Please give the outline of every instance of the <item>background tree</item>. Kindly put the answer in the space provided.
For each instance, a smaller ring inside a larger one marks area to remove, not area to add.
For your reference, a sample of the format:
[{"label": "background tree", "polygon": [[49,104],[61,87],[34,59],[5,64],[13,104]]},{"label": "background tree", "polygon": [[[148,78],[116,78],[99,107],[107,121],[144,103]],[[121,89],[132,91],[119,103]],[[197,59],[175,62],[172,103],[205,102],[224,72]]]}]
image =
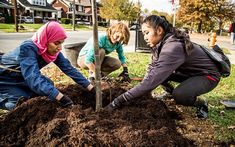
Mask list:
[{"label": "background tree", "polygon": [[112,19],[121,21],[119,20],[122,20],[132,21],[136,20],[140,12],[141,6],[137,3],[129,2],[129,0],[101,0],[100,2],[102,6],[100,9],[100,13],[101,17],[109,20]]},{"label": "background tree", "polygon": [[212,2],[211,0],[213,7],[214,5],[213,10],[213,12],[211,13],[215,14],[211,16],[213,22],[214,20],[218,25],[219,30],[220,34],[222,33],[222,29],[224,25],[224,22],[232,20],[235,18],[235,4],[233,2],[226,0],[213,0]]},{"label": "background tree", "polygon": [[203,22],[207,22],[210,21],[210,12],[212,11],[213,7],[211,4],[211,3],[205,1],[211,1],[209,0],[195,0],[191,1],[185,0],[181,0],[180,3],[181,8],[180,6],[178,13],[178,19],[179,19],[184,23],[188,25],[192,26],[191,22],[192,23],[197,26],[197,31],[200,32],[202,31]]},{"label": "background tree", "polygon": [[182,21],[184,23],[191,26],[195,25],[197,27],[197,31],[200,32],[203,30],[206,31],[214,30],[217,24],[220,27],[218,27],[221,31],[224,22],[231,20],[235,15],[234,11],[235,7],[232,1],[226,0],[195,0],[191,1],[185,0],[181,0],[180,3],[181,7],[179,8],[178,15],[178,19]]}]

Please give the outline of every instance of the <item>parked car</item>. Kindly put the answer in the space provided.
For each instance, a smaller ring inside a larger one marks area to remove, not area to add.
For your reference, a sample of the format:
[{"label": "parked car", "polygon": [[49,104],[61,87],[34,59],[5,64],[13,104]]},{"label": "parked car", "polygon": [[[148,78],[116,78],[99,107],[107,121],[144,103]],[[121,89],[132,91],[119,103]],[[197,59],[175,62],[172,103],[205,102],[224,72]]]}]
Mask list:
[{"label": "parked car", "polygon": [[24,20],[24,23],[34,23],[34,21],[32,17],[28,16],[26,16]]},{"label": "parked car", "polygon": [[140,27],[138,24],[135,24],[131,26],[130,29],[130,30],[134,30],[138,29],[139,31]]},{"label": "parked car", "polygon": [[52,19],[49,17],[44,17],[43,19],[43,23],[46,23]]},{"label": "parked car", "polygon": [[89,21],[83,20],[76,20],[76,24],[81,25],[90,25],[91,23]]}]

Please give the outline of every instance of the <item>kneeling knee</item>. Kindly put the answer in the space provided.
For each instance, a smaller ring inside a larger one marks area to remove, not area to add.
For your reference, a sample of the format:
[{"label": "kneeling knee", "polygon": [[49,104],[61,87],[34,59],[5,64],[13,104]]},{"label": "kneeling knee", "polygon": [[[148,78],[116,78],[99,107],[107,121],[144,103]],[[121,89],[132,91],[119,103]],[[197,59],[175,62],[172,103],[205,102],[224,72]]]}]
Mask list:
[{"label": "kneeling knee", "polygon": [[178,91],[173,91],[173,93],[172,94],[174,99],[177,104],[188,106],[192,106],[193,105],[195,100],[193,100],[195,99],[189,96],[187,96],[183,93]]}]

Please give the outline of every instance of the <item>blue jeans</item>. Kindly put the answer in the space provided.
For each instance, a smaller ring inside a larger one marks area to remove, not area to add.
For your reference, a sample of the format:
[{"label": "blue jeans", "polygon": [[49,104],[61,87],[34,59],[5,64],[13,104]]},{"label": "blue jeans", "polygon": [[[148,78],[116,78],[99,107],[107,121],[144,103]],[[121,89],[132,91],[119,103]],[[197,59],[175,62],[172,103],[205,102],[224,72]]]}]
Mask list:
[{"label": "blue jeans", "polygon": [[15,108],[16,104],[20,98],[24,98],[28,99],[34,95],[36,94],[27,87],[25,86],[6,85],[0,85],[0,109],[4,109],[11,110]]},{"label": "blue jeans", "polygon": [[[40,96],[35,93],[27,86],[23,80],[18,80],[18,78],[12,78],[8,76],[11,74],[0,74],[0,109],[13,110],[16,106],[17,103],[20,98],[23,98],[28,99],[36,96]],[[49,82],[54,83],[50,79],[46,77],[47,78]]]}]

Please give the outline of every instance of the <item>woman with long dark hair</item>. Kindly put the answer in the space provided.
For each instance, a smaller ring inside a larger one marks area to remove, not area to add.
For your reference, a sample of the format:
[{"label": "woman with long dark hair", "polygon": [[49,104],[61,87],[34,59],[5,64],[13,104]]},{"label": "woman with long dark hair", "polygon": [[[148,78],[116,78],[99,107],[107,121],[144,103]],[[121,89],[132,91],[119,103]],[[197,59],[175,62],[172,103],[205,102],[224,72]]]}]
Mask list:
[{"label": "woman with long dark hair", "polygon": [[[136,98],[142,96],[147,93],[151,91],[160,85],[162,85],[167,92],[171,94],[176,103],[187,106],[193,106],[197,107],[197,116],[201,118],[207,118],[208,114],[208,108],[206,103],[198,100],[198,96],[207,93],[215,88],[219,82],[221,76],[218,67],[202,49],[199,45],[192,43],[189,38],[188,34],[185,33],[176,29],[165,19],[159,16],[151,15],[146,18],[143,22],[142,27],[142,33],[144,34],[144,38],[147,43],[151,48],[152,56],[152,61],[149,66],[146,74],[142,82],[133,88],[118,97],[105,108],[109,111],[111,111],[120,107],[124,103],[131,101]],[[178,86],[174,87],[168,82],[172,81],[180,83]]]}]

